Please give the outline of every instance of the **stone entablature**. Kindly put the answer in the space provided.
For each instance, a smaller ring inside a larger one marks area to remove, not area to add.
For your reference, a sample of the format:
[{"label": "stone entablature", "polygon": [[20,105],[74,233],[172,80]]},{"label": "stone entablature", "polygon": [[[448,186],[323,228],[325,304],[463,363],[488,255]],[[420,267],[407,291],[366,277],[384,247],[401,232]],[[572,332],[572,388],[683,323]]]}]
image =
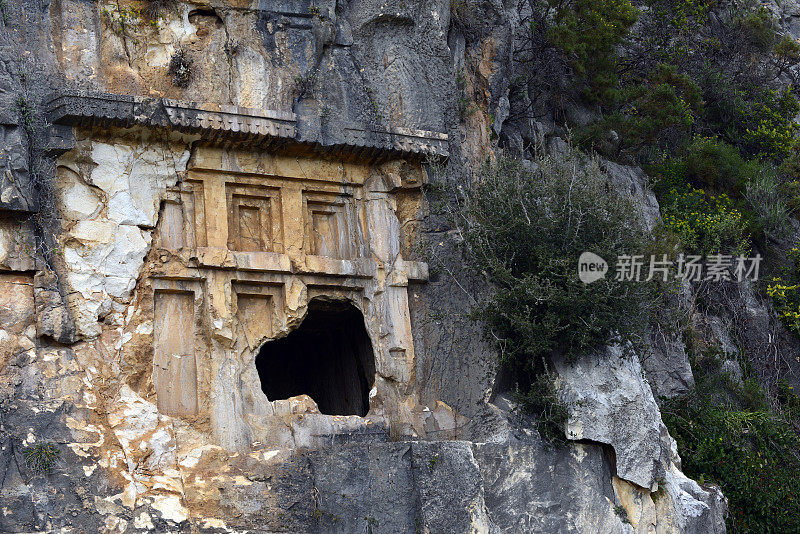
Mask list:
[{"label": "stone entablature", "polygon": [[401,127],[385,130],[367,130],[356,127],[344,127],[338,140],[306,140],[298,133],[295,114],[290,112],[255,109],[229,105],[192,103],[163,98],[154,98],[104,93],[90,93],[78,91],[65,91],[51,97],[47,103],[47,120],[53,124],[77,126],[133,126],[158,127],[190,133],[199,133],[204,139],[215,141],[234,140],[245,141],[264,147],[276,148],[288,142],[302,144],[308,149],[328,156],[340,153],[366,158],[380,156],[401,155],[405,157],[448,157],[448,135],[441,133]]}]

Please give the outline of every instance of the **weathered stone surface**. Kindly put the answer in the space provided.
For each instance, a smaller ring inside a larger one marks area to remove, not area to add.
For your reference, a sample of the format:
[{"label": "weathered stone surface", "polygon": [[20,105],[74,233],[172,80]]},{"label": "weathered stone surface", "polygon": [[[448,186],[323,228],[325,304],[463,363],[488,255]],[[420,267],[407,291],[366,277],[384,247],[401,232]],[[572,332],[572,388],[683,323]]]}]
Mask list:
[{"label": "weathered stone surface", "polygon": [[567,438],[575,440],[585,439],[611,445],[616,453],[616,471],[619,477],[645,488],[655,488],[657,479],[664,474],[662,463],[668,454],[661,440],[662,433],[667,434],[659,411],[636,354],[626,354],[622,346],[612,345],[594,354],[586,355],[573,362],[557,360],[555,366],[561,395],[568,404],[570,413],[566,431]]},{"label": "weathered stone surface", "polygon": [[614,511],[615,498],[611,482],[611,471],[602,449],[593,445],[577,444],[555,451],[547,451],[540,443],[511,443],[505,444],[474,444],[475,455],[480,464],[485,486],[485,496],[490,518],[501,532],[623,532],[630,531]]},{"label": "weathered stone surface", "polygon": [[644,228],[650,233],[660,218],[659,206],[654,194],[648,187],[647,177],[641,168],[621,165],[607,160],[601,160],[601,167],[608,175],[618,192],[628,198],[638,211],[639,220]]},{"label": "weathered stone surface", "polygon": [[170,139],[149,141],[145,134],[134,135],[133,140],[118,142],[84,139],[72,150],[58,160],[58,184],[59,204],[64,232],[61,236],[66,277],[61,282],[71,289],[69,303],[79,337],[95,337],[101,333],[98,318],[117,315],[116,324],[121,324],[120,316],[129,300],[149,249],[152,238],[150,229],[156,225],[160,202],[168,187],[174,186],[185,169],[190,154],[188,146],[189,140],[178,136]]},{"label": "weathered stone surface", "polygon": [[36,309],[36,323],[38,335],[50,338],[62,343],[73,343],[76,333],[72,315],[69,311],[66,300],[63,296],[64,289],[60,282],[57,274],[50,269],[37,272],[34,278],[34,298]]},{"label": "weathered stone surface", "polygon": [[695,383],[686,349],[684,342],[673,335],[666,335],[654,332],[651,336],[651,349],[643,354],[641,363],[655,398],[673,398],[687,393],[693,388]]},{"label": "weathered stone surface", "polygon": [[29,163],[30,156],[26,134],[21,126],[14,124],[3,124],[0,120],[0,208],[5,210],[26,212],[35,211],[38,205],[31,182]]}]

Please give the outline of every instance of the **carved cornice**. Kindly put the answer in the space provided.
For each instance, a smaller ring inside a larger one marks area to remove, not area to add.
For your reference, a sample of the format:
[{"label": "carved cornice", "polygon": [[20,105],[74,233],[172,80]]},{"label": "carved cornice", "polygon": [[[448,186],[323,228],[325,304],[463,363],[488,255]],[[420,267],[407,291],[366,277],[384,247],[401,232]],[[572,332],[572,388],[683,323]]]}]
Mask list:
[{"label": "carved cornice", "polygon": [[[448,139],[446,134],[405,128],[395,128],[387,130],[368,130],[347,127],[342,130],[340,138],[324,141],[301,139],[297,130],[297,118],[294,113],[224,105],[202,104],[159,98],[75,91],[66,91],[51,97],[46,104],[47,120],[54,125],[81,126],[116,126],[125,127],[140,125],[144,127],[163,128],[198,134],[204,139],[214,142],[248,142],[263,147],[274,147],[290,144],[302,145],[319,152],[335,155],[339,153],[368,157],[391,153],[409,156],[448,157]],[[63,132],[55,131],[53,150],[67,149],[63,139]]]}]

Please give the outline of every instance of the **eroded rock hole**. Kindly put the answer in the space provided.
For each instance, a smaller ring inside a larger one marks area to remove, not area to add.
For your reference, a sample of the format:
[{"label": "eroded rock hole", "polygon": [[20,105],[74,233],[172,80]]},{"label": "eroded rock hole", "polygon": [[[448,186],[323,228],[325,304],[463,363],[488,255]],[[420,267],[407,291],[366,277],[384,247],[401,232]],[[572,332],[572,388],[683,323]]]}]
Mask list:
[{"label": "eroded rock hole", "polygon": [[256,365],[263,390],[269,400],[284,399],[306,393],[317,403],[321,413],[331,415],[354,415],[365,416],[369,408],[369,392],[374,382],[375,367],[373,348],[364,324],[364,317],[360,311],[348,302],[313,300],[309,303],[307,315],[299,327],[284,338],[266,343],[260,350],[256,358]]},{"label": "eroded rock hole", "polygon": [[198,9],[191,11],[188,15],[188,19],[190,23],[197,28],[196,33],[197,37],[201,39],[209,36],[216,30],[223,27],[224,24],[222,18],[212,9]]}]

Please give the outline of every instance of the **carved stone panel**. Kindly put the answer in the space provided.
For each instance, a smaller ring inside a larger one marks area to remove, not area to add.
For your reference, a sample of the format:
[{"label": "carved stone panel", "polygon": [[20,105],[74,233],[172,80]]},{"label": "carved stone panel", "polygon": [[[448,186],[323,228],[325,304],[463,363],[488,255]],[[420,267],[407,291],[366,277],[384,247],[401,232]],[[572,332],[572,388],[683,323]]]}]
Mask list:
[{"label": "carved stone panel", "polygon": [[313,192],[307,192],[304,196],[305,211],[304,215],[305,229],[305,245],[307,253],[318,256],[324,256],[336,259],[352,259],[360,255],[361,242],[358,226],[352,217],[354,201],[353,197],[342,195],[335,195]]},{"label": "carved stone panel", "polygon": [[236,296],[236,314],[237,322],[242,325],[248,346],[256,347],[266,339],[273,338],[281,322],[283,310],[283,285],[240,282],[234,282],[233,289]]},{"label": "carved stone panel", "polygon": [[187,181],[180,186],[168,191],[163,199],[162,212],[159,224],[160,246],[170,250],[178,250],[182,248],[192,249],[205,246],[205,227],[204,206],[202,193],[203,185],[201,181]]},{"label": "carved stone panel", "polygon": [[282,229],[281,224],[280,193],[279,189],[232,183],[227,183],[226,188],[226,197],[228,212],[228,248],[235,251],[258,252],[266,251],[271,252],[282,252]]},{"label": "carved stone panel", "polygon": [[195,353],[195,340],[194,293],[190,291],[173,291],[157,290],[155,294],[154,313],[155,317],[154,326],[155,345],[153,379],[157,396],[159,411],[169,415],[193,415],[197,413],[198,406],[197,395],[197,365]]}]

